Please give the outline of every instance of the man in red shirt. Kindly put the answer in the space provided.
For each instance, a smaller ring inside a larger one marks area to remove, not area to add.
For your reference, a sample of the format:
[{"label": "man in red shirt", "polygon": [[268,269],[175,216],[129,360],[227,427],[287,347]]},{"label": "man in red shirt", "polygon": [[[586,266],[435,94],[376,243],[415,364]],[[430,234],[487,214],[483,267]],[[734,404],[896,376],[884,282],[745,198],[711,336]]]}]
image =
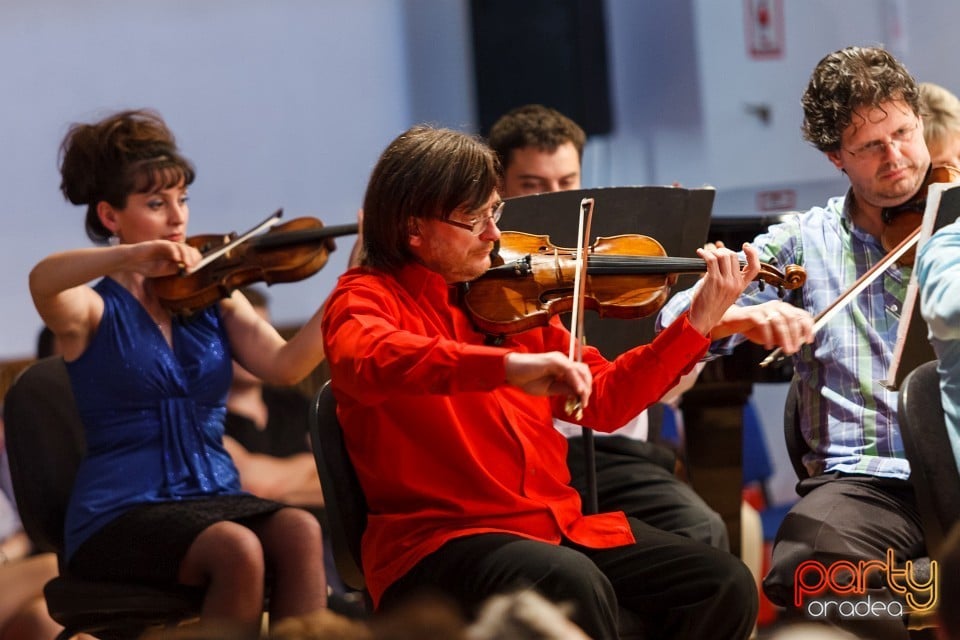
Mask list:
[{"label": "man in red shirt", "polygon": [[[645,411],[620,428],[596,438],[592,460],[598,510],[616,510],[663,530],[679,534],[724,550],[730,550],[725,522],[691,487],[674,473],[676,461],[674,453],[663,445],[648,439],[649,418]],[[555,109],[540,104],[528,104],[513,109],[502,116],[493,124],[487,137],[489,146],[498,154],[502,175],[499,192],[504,199],[537,194],[581,189],[581,160],[587,141],[586,134],[580,126]],[[572,482],[586,504],[590,500],[588,470],[582,428],[559,418],[554,425],[568,440],[567,462]],[[668,393],[674,400],[696,380],[696,371]]]},{"label": "man in red shirt", "polygon": [[708,271],[689,312],[650,344],[632,349],[611,362],[587,346],[579,363],[565,356],[571,336],[555,316],[547,326],[508,336],[500,346],[489,346],[458,302],[458,286],[485,274],[499,231],[498,165],[495,154],[479,140],[455,131],[419,126],[404,133],[387,146],[371,176],[364,203],[363,244],[359,267],[344,273],[326,304],[322,330],[344,436],[370,510],[362,547],[365,578],[377,608],[385,608],[427,588],[453,597],[468,613],[491,594],[532,587],[553,601],[574,603],[573,619],[593,639],[617,638],[617,611],[622,607],[641,617],[650,638],[746,638],[753,629],[758,594],[749,570],[732,555],[660,530],[616,512],[584,516],[566,466],[566,439],[553,428],[553,416],[574,419],[564,411],[568,398],[575,396],[583,407],[582,422],[598,430],[614,430],[659,398],[706,353],[711,328],[760,269],[755,251],[746,246],[747,267],[726,249],[700,251]]}]

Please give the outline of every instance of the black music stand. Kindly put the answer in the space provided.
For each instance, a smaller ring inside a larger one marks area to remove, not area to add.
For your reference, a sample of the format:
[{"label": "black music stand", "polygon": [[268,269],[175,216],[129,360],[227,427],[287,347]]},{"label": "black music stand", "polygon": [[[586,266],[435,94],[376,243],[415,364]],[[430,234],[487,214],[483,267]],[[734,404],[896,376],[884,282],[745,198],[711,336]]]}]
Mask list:
[{"label": "black music stand", "polygon": [[[901,323],[887,380],[883,382],[884,386],[893,390],[898,390],[908,374],[922,364],[937,358],[928,338],[928,327],[920,312],[919,287],[915,270],[911,274],[902,310]],[[918,250],[930,235],[943,226],[956,220],[960,214],[960,189],[958,183],[934,183],[929,185],[926,208],[917,246]]]},{"label": "black music stand", "polygon": [[[592,238],[625,234],[641,234],[656,238],[671,257],[696,257],[696,250],[706,243],[715,192],[713,188],[690,189],[653,186],[635,186],[586,189],[550,193],[506,199],[500,229],[549,235],[553,245],[576,248],[580,207],[582,198],[593,198],[595,203],[592,225]],[[637,345],[652,341],[654,334],[655,316],[635,320],[601,319],[595,314],[585,316],[585,332],[594,346],[610,359]],[[694,280],[691,276],[687,282],[679,281],[674,290],[686,289]]]},{"label": "black music stand", "polygon": [[[591,243],[598,237],[626,234],[641,234],[657,239],[670,257],[696,257],[696,250],[706,243],[715,189],[707,187],[698,189],[652,186],[634,186],[586,189],[556,192],[506,199],[500,229],[548,235],[555,246],[576,248],[577,244],[581,199],[594,198]],[[610,359],[638,345],[650,342],[655,334],[655,315],[633,320],[601,318],[594,312],[584,316],[584,331],[591,343]],[[596,487],[592,429],[583,428],[589,501],[584,512],[593,513],[597,511]],[[685,289],[692,281],[679,281],[674,290]]]}]

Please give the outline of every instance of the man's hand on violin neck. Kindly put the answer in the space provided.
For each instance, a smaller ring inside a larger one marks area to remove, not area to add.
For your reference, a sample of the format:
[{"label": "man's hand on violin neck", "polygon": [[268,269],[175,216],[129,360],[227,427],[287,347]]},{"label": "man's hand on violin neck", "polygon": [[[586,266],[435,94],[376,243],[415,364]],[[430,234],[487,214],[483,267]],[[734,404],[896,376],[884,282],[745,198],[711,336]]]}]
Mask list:
[{"label": "man's hand on violin neck", "polygon": [[807,311],[780,300],[776,300],[761,304],[746,306],[731,306],[725,314],[722,321],[713,330],[712,339],[719,339],[735,334],[743,334],[749,341],[762,345],[768,349],[779,348],[786,356],[797,352],[803,344],[812,343],[814,338],[814,317]]},{"label": "man's hand on violin neck", "polygon": [[703,335],[710,336],[712,330],[722,319],[728,308],[736,301],[747,285],[756,278],[760,270],[760,264],[757,251],[750,244],[744,244],[743,248],[747,265],[741,268],[741,261],[738,254],[721,246],[699,248],[697,253],[706,263],[706,273],[692,299],[688,317],[691,324]]},{"label": "man's hand on violin neck", "polygon": [[504,358],[506,383],[523,389],[528,394],[540,396],[564,395],[578,398],[582,407],[587,407],[592,388],[592,375],[588,366],[581,362],[574,362],[560,352],[538,353],[509,352]]}]

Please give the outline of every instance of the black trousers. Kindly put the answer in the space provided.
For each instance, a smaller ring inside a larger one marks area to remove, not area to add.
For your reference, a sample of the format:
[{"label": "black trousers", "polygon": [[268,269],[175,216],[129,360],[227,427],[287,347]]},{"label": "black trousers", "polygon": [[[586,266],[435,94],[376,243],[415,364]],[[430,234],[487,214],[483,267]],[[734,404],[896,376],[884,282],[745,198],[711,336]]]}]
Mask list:
[{"label": "black trousers", "polygon": [[573,620],[594,640],[618,639],[618,608],[628,609],[642,619],[646,638],[683,639],[692,638],[733,640],[750,636],[757,614],[758,598],[755,582],[745,565],[730,554],[632,519],[628,520],[637,540],[635,544],[601,550],[584,548],[567,541],[557,545],[505,534],[480,534],[451,541],[427,557],[387,590],[381,601],[381,611],[397,606],[406,598],[432,591],[454,599],[469,617],[490,595],[532,587],[551,601],[572,603],[574,609]]},{"label": "black trousers", "polygon": [[[660,445],[618,436],[598,436],[594,438],[598,502],[599,512],[621,511],[654,527],[699,541],[723,550],[729,550],[729,538],[725,523],[690,486],[675,475],[673,468],[675,458],[673,452]],[[577,489],[586,505],[586,465],[583,449],[583,437],[568,438],[567,464],[571,474],[571,485]]]},{"label": "black trousers", "polygon": [[[763,589],[772,602],[794,610],[795,573],[798,565],[807,560],[815,560],[827,567],[839,560],[857,561],[864,560],[885,561],[888,548],[894,550],[897,564],[901,569],[905,561],[921,557],[925,554],[925,545],[913,490],[908,481],[856,475],[826,474],[801,481],[796,488],[802,499],[788,512],[775,538],[770,571],[763,581]],[[860,635],[878,640],[908,638],[908,634],[903,622],[896,618],[866,617],[838,618],[833,622]],[[889,602],[893,596],[883,580],[875,579],[868,590],[871,600]],[[809,617],[802,605],[796,614]]]}]

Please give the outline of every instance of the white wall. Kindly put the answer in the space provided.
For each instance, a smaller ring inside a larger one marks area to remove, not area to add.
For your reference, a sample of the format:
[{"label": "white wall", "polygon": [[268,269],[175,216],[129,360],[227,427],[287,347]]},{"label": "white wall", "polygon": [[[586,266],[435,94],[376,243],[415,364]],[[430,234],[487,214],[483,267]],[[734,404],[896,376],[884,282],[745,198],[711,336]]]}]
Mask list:
[{"label": "white wall", "polygon": [[[66,204],[58,192],[57,148],[69,123],[95,118],[118,108],[150,106],[163,113],[200,172],[191,194],[191,234],[244,229],[279,206],[288,218],[311,214],[329,224],[353,221],[372,164],[389,140],[415,122],[427,121],[468,130],[475,130],[468,0],[0,0],[0,214],[6,225],[0,241],[0,305],[5,312],[0,333],[0,358],[30,355],[40,323],[25,286],[30,267],[51,251],[87,245],[81,208]],[[585,186],[680,183],[717,186],[714,215],[756,214],[756,190],[793,187],[799,209],[817,204],[844,184],[820,155],[799,139],[799,98],[815,62],[830,50],[849,44],[891,43],[917,77],[960,90],[952,26],[960,23],[960,3],[950,0],[909,3],[903,0],[783,0],[786,30],[784,58],[770,61],[752,61],[746,53],[743,0],[605,0],[615,132],[589,142],[583,165]],[[273,313],[278,322],[302,322],[320,305],[342,268],[352,239],[345,238],[325,269],[306,281],[271,288]],[[743,112],[744,103],[768,100],[774,107],[773,127],[762,127]],[[903,28],[895,40],[891,23]]]},{"label": "white wall", "polygon": [[[191,190],[191,234],[243,230],[281,206],[286,218],[314,215],[328,224],[354,221],[371,166],[386,143],[411,123],[403,4],[391,1],[318,2],[311,0],[166,0],[162,2],[107,0],[3,0],[0,9],[0,179],[4,187],[0,211],[6,226],[1,239],[0,305],[5,311],[0,338],[0,358],[31,354],[40,323],[27,292],[27,275],[32,265],[49,252],[90,244],[83,231],[84,209],[67,204],[58,191],[57,149],[69,122],[90,120],[115,109],[148,106],[160,111],[176,134],[183,150],[198,166],[198,178]],[[353,238],[344,238],[326,268],[308,281],[271,288],[275,316],[279,322],[304,320],[319,306],[345,262]]]},{"label": "white wall", "polygon": [[[960,71],[952,62],[950,25],[960,18],[960,4],[942,0],[914,4],[901,0],[783,0],[783,55],[770,58],[753,58],[748,50],[746,2],[734,0],[607,0],[619,128],[614,139],[614,178],[619,185],[630,179],[636,167],[643,167],[650,182],[662,184],[676,181],[693,186],[708,184],[718,187],[714,216],[742,215],[757,212],[757,192],[790,188],[796,193],[796,208],[807,208],[843,188],[846,180],[800,135],[801,112],[800,97],[815,64],[828,52],[850,45],[885,45],[895,52],[920,80],[931,80],[960,91]],[[768,107],[770,116],[766,123],[751,113],[750,107]]]}]

